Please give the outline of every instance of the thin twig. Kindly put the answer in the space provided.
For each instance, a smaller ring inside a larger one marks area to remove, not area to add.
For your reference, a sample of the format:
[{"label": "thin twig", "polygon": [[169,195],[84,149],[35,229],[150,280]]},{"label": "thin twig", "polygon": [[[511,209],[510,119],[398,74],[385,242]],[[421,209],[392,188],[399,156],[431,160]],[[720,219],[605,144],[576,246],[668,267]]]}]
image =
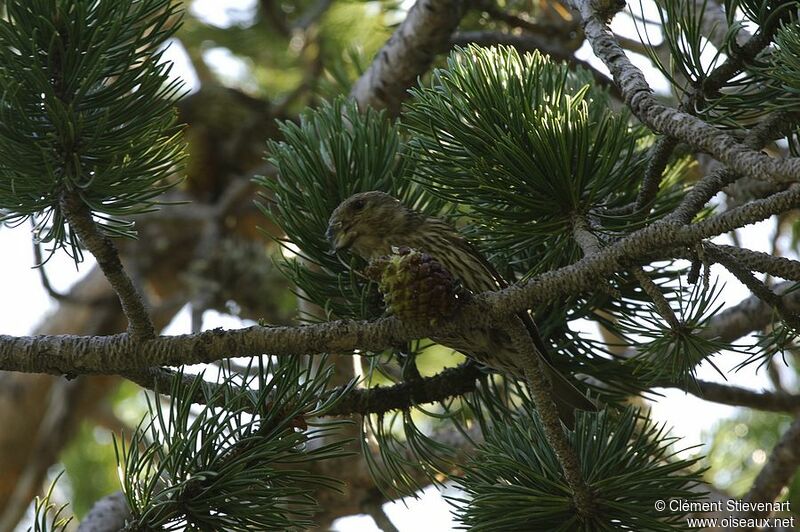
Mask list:
[{"label": "thin twig", "polygon": [[120,301],[124,313],[129,322],[129,332],[136,340],[146,340],[155,338],[155,329],[141,297],[133,283],[125,272],[119,257],[116,247],[110,238],[102,232],[93,218],[90,210],[76,193],[63,192],[60,203],[63,215],[69,223],[71,230],[77,234],[83,244],[94,256],[100,268],[116,293]]},{"label": "thin twig", "polygon": [[786,307],[781,297],[774,293],[762,282],[755,277],[750,271],[721,249],[713,246],[707,246],[705,252],[711,258],[722,265],[751,291],[754,295],[775,308],[783,320],[796,330],[800,330],[800,320],[796,313],[789,311]]},{"label": "thin twig", "polygon": [[577,23],[565,24],[562,28],[553,24],[542,24],[536,21],[524,18],[520,15],[508,12],[497,6],[493,0],[480,0],[476,2],[478,9],[483,11],[493,19],[502,22],[512,28],[519,28],[535,34],[553,37],[558,36],[563,38],[564,34],[568,34],[576,31],[580,29]]},{"label": "thin twig", "polygon": [[635,202],[634,210],[637,212],[641,211],[648,207],[655,198],[658,192],[664,171],[675,147],[679,144],[673,137],[667,136],[662,136],[655,142],[648,155],[648,161],[643,181]]},{"label": "thin twig", "polygon": [[[405,410],[417,405],[439,402],[474,391],[483,372],[475,364],[467,363],[457,367],[444,369],[436,375],[418,380],[399,383],[388,387],[360,388],[353,389],[326,412],[326,416],[335,416],[381,414],[395,410]],[[178,373],[167,369],[160,368],[126,373],[125,377],[148,389],[168,394]],[[199,389],[192,401],[198,404],[206,404],[206,398],[220,396],[212,391],[220,385],[206,381],[202,386],[206,391]],[[181,388],[191,386],[197,377],[192,375],[182,374]],[[331,390],[331,394],[338,395],[346,388],[351,388],[350,384]],[[219,404],[214,406],[230,408],[239,407],[245,409],[246,405]]]},{"label": "thin twig", "polygon": [[[586,256],[591,256],[599,253],[602,248],[600,240],[591,230],[590,223],[586,216],[576,214],[572,216],[572,233],[573,239],[578,245]],[[615,289],[607,280],[599,284],[601,290],[616,299],[621,297],[619,290]]]},{"label": "thin twig", "polygon": [[680,389],[707,401],[734,406],[741,406],[763,411],[780,412],[794,412],[800,410],[800,395],[762,391],[757,391],[730,385],[707,381],[695,380],[696,386],[685,386],[681,384],[671,384],[665,387]]},{"label": "thin twig", "polygon": [[664,295],[650,277],[646,274],[642,268],[637,266],[631,269],[632,273],[639,283],[642,288],[654,303],[656,311],[665,320],[672,330],[676,331],[680,329],[681,323],[676,316]]},{"label": "thin twig", "polygon": [[370,497],[361,502],[363,511],[373,519],[377,527],[384,532],[399,532],[397,528],[389,518],[383,508],[383,504],[385,503],[385,499],[379,491],[375,490],[375,492],[370,494]]},{"label": "thin twig", "polygon": [[770,274],[770,276],[800,282],[800,262],[785,257],[775,256],[766,253],[738,247],[719,244],[705,243],[704,247],[721,251],[732,257],[747,270]]}]

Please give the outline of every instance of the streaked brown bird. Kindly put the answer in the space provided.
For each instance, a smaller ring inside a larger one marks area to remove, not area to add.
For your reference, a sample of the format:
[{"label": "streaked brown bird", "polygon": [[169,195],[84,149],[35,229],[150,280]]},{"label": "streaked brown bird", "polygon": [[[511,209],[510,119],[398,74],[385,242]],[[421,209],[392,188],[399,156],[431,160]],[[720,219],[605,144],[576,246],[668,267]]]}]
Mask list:
[{"label": "streaked brown bird", "polygon": [[[354,194],[342,202],[332,213],[326,235],[335,251],[348,249],[367,260],[390,254],[393,247],[408,247],[427,253],[439,262],[469,290],[476,293],[501,289],[509,285],[479,252],[449,224],[437,218],[428,216],[408,208],[391,195],[377,191]],[[433,338],[436,342],[454,349],[502,373],[518,378],[525,378],[517,362],[521,355],[514,350],[508,334],[498,329],[476,329],[456,338]],[[529,313],[519,313],[530,334],[553,388],[553,396],[562,421],[571,429],[574,425],[574,409],[596,411],[597,407],[551,365],[546,347]]]}]

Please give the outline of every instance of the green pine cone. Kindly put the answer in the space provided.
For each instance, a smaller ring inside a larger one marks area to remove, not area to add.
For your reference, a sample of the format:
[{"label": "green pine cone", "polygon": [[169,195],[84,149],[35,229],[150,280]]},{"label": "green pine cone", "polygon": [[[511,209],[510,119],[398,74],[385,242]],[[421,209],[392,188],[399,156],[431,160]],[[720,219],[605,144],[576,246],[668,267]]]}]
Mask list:
[{"label": "green pine cone", "polygon": [[368,277],[378,283],[386,305],[390,312],[404,321],[415,323],[426,323],[434,325],[454,316],[469,294],[444,266],[429,255],[409,248],[401,248],[389,256],[381,257],[370,262],[365,272]]}]

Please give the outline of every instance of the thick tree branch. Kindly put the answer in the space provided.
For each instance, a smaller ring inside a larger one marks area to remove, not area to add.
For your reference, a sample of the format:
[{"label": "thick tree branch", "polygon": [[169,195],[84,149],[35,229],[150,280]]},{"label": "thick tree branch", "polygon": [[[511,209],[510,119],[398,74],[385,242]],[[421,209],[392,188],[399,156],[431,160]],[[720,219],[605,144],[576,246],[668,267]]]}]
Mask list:
[{"label": "thick tree branch", "polygon": [[466,307],[459,318],[443,326],[411,326],[391,317],[371,322],[340,321],[302,327],[253,327],[232,331],[214,330],[195,334],[160,338],[140,342],[127,335],[96,337],[57,336],[21,337],[0,336],[0,369],[16,371],[59,374],[102,373],[106,374],[123,373],[149,367],[205,363],[229,357],[268,354],[300,355],[327,352],[348,352],[358,348],[376,351],[416,338],[435,336],[447,330],[476,326],[487,322],[488,315],[509,316],[539,304],[594,288],[596,281],[627,265],[634,265],[650,253],[664,247],[687,246],[795,207],[800,201],[800,185],[793,185],[787,190],[723,213],[692,225],[682,226],[667,222],[657,222],[571,265],[499,291],[482,294]]},{"label": "thick tree branch", "polygon": [[[401,383],[391,386],[352,390],[330,410],[325,415],[341,415],[381,413],[439,401],[473,391],[477,384],[477,380],[483,372],[473,364],[468,363],[454,368],[448,368],[431,377],[424,377],[418,381]],[[800,396],[766,392],[759,392],[722,384],[697,380],[698,387],[688,389],[683,385],[664,383],[659,386],[681,389],[709,401],[770,411],[792,411],[800,407]],[[768,325],[772,319],[771,307],[754,295],[712,317],[704,332],[705,336],[731,342]],[[146,388],[167,394],[171,388],[176,372],[163,368],[130,373],[125,376]],[[785,307],[794,312],[800,312],[800,291],[783,292],[791,287],[791,283],[784,283],[775,287],[776,292],[781,295]],[[192,400],[199,404],[206,404],[206,398],[215,396],[213,389],[217,384],[206,381],[202,386],[208,388],[207,394],[200,391]],[[183,386],[190,386],[196,377],[183,373]],[[222,406],[230,408],[244,406],[227,404]],[[343,390],[337,389],[330,392],[337,395]]]},{"label": "thick tree branch", "polygon": [[450,37],[458,25],[464,13],[464,6],[462,0],[417,0],[402,23],[380,51],[368,69],[357,81],[352,88],[351,95],[361,107],[369,106],[381,109],[385,107],[392,116],[399,116],[401,104],[407,95],[407,89],[416,83],[417,78],[428,70],[436,54],[443,52],[447,49]]}]

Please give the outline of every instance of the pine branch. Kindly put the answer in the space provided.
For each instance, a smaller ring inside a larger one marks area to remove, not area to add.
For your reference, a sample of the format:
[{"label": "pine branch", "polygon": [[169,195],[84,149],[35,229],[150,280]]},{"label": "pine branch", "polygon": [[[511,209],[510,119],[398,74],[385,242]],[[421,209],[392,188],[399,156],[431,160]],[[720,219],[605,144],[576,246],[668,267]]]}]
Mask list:
[{"label": "pine branch", "polygon": [[748,270],[766,273],[774,277],[800,282],[800,262],[795,260],[762,252],[727,245],[715,244],[707,242],[702,245],[707,249],[713,249],[721,251],[732,257],[743,267]]},{"label": "pine branch", "polygon": [[537,34],[553,34],[555,29],[552,25],[544,25],[504,10],[497,6],[493,0],[479,0],[475,2],[477,8],[483,11],[493,19],[502,22],[510,27],[523,29],[529,32]]},{"label": "pine branch", "polygon": [[641,211],[647,207],[655,198],[659,189],[664,170],[674,150],[678,143],[673,137],[667,136],[661,136],[653,146],[650,151],[643,181],[633,208],[634,212]]},{"label": "pine branch", "polygon": [[735,386],[700,380],[695,380],[696,386],[685,387],[681,385],[672,384],[667,386],[685,391],[703,400],[733,406],[740,406],[764,411],[779,412],[794,412],[800,409],[800,395],[762,391],[757,391]]},{"label": "pine branch", "polygon": [[[709,174],[696,183],[683,199],[681,203],[668,217],[682,223],[689,223],[694,216],[702,209],[705,204],[726,186],[736,181],[742,175],[729,168],[723,168]],[[772,138],[776,129],[782,130],[787,120],[791,115],[783,111],[778,111],[771,114],[748,132],[742,143],[753,150],[760,149]]]},{"label": "pine branch", "polygon": [[711,258],[721,264],[743,284],[757,297],[766,303],[774,307],[784,321],[796,330],[800,330],[800,321],[796,313],[789,311],[785,306],[781,297],[771,291],[763,282],[759,280],[747,269],[724,251],[714,246],[708,246],[705,251]]},{"label": "pine branch", "polygon": [[[418,381],[401,383],[392,386],[363,389],[353,389],[325,413],[332,416],[379,414],[423,404],[432,403],[473,391],[479,377],[484,373],[473,364],[464,364],[455,368],[448,368],[431,377],[425,377]],[[770,411],[791,411],[800,407],[800,396],[765,392],[757,392],[733,386],[697,380],[695,388],[671,383],[661,383],[660,386],[678,388],[709,401]],[[719,338],[726,342],[731,342],[769,324],[772,319],[770,307],[757,297],[753,296],[711,318],[703,334],[711,338]],[[176,372],[162,368],[131,372],[125,376],[143,387],[167,394],[173,385]],[[793,312],[800,312],[800,291],[792,291],[781,296],[785,307]],[[192,401],[198,404],[206,404],[206,399],[217,395],[212,391],[218,384],[206,382],[201,385],[207,390],[203,393],[200,386]],[[192,387],[197,377],[183,373],[180,388]],[[792,283],[784,283],[775,287],[778,293],[789,288]],[[238,405],[220,404],[220,407],[234,408]],[[339,395],[343,390],[337,389],[330,392]]]},{"label": "pine branch", "polygon": [[552,394],[552,387],[544,372],[541,359],[530,335],[520,319],[512,319],[512,326],[506,328],[516,351],[520,354],[519,366],[523,368],[530,392],[549,443],[558,458],[566,480],[572,490],[576,510],[583,519],[591,517],[595,510],[594,497],[582,474],[580,459],[571,445],[564,432]]},{"label": "pine branch", "polygon": [[599,253],[582,259],[575,264],[546,273],[527,281],[497,292],[485,294],[484,299],[491,308],[501,303],[508,312],[518,312],[537,305],[593,288],[598,280],[616,271],[625,262],[633,263],[636,257],[643,257],[648,252],[657,251],[659,246],[689,246],[697,242],[770,217],[775,214],[795,207],[800,199],[800,185],[793,185],[786,190],[709,218],[696,224],[681,226],[667,220],[656,222],[606,247]]},{"label": "pine branch", "polygon": [[402,101],[407,97],[407,89],[415,83],[418,77],[428,70],[436,54],[446,50],[451,35],[458,25],[464,12],[463,2],[459,0],[417,0],[408,13],[405,19],[377,55],[368,69],[354,84],[351,94],[360,107],[369,106],[380,109],[386,108],[393,117],[399,115]]},{"label": "pine branch", "polygon": [[615,82],[620,88],[626,103],[637,117],[654,130],[674,137],[689,144],[693,148],[708,152],[737,173],[759,179],[795,182],[800,180],[800,158],[775,159],[743,145],[730,135],[689,114],[660,103],[655,97],[641,70],[632,64],[601,16],[597,14],[590,0],[572,0],[568,3],[581,14],[586,35],[596,56],[602,60],[613,75]]},{"label": "pine branch", "polygon": [[667,323],[673,331],[679,330],[681,326],[681,322],[676,316],[666,298],[653,281],[644,271],[641,267],[633,267],[632,272],[641,287],[654,303],[655,308],[658,313]]},{"label": "pine branch", "polygon": [[155,330],[143,301],[132,281],[125,272],[119,257],[116,247],[109,237],[100,229],[92,217],[91,211],[81,198],[75,193],[64,192],[61,197],[60,206],[65,219],[69,222],[71,230],[77,234],[83,244],[94,256],[98,264],[119,298],[124,313],[129,322],[129,332],[135,340],[147,340],[155,337]]},{"label": "pine branch", "polygon": [[392,522],[382,507],[385,500],[376,489],[375,497],[366,500],[362,502],[362,508],[364,512],[372,518],[379,529],[384,532],[400,532]]},{"label": "pine branch", "polygon": [[[691,114],[702,97],[713,95],[731,79],[745,63],[753,59],[762,49],[768,45],[774,35],[775,27],[769,34],[759,33],[756,37],[750,38],[744,46],[736,50],[724,64],[714,70],[703,82],[701,91],[694,91],[680,103],[680,110]],[[652,149],[642,185],[633,210],[638,211],[643,209],[656,197],[664,169],[678,142],[672,135],[660,137]],[[714,38],[722,39],[727,32],[727,21],[720,7],[715,3],[698,4],[695,9],[702,9],[704,14],[710,14],[708,17],[704,16],[701,22],[701,32],[719,48],[722,44],[716,42]],[[745,138],[745,144],[754,149],[760,149],[766,141],[759,143],[761,131],[753,133],[759,136],[750,142]],[[737,35],[745,35],[747,31],[741,30]],[[616,37],[619,43],[625,47],[620,37]]]},{"label": "pine branch", "polygon": [[[352,389],[330,409],[326,411],[326,415],[334,416],[382,414],[395,410],[405,410],[417,405],[439,402],[474,391],[478,380],[485,373],[473,363],[466,363],[457,367],[445,369],[433,376],[405,382],[386,387],[360,388]],[[160,368],[126,373],[125,377],[148,389],[168,394],[178,373],[167,369]],[[206,404],[207,397],[216,397],[213,391],[218,385],[206,380],[191,399],[195,404]],[[185,388],[191,387],[198,377],[182,373],[180,387]],[[350,384],[330,391],[331,395],[340,395]],[[220,404],[215,406],[233,408],[237,405]],[[249,410],[242,405],[245,411]]]},{"label": "pine branch", "polygon": [[734,50],[722,64],[711,72],[703,83],[701,91],[696,91],[691,97],[687,107],[692,108],[698,101],[702,97],[712,96],[731,79],[744,68],[747,63],[751,61],[768,46],[773,40],[783,18],[778,16],[771,16],[765,25],[760,26],[757,32],[742,46]]},{"label": "pine branch", "polygon": [[587,257],[597,254],[601,249],[599,239],[592,233],[589,222],[584,216],[575,215],[572,219],[573,238],[583,252],[584,256]]},{"label": "pine branch", "polygon": [[511,316],[540,304],[595,288],[597,281],[612,274],[624,264],[632,264],[665,247],[690,246],[705,239],[760,220],[795,207],[800,199],[800,185],[793,185],[787,190],[687,226],[666,222],[658,222],[646,227],[578,262],[499,291],[481,294],[465,307],[460,317],[451,323],[438,326],[409,325],[391,317],[370,322],[342,320],[303,327],[253,327],[231,331],[215,330],[195,334],[158,338],[142,343],[126,335],[97,337],[61,336],[17,337],[0,335],[0,369],[53,374],[120,373],[156,366],[206,363],[228,357],[267,354],[301,355],[328,352],[348,352],[358,348],[377,352],[412,339],[435,336],[462,327],[473,327],[487,322],[487,314]]},{"label": "pine branch", "polygon": [[[722,311],[715,315],[703,333],[709,338],[717,338],[724,342],[731,342],[752,332],[760,330],[772,323],[773,318],[770,306],[754,295],[732,307]],[[780,284],[772,288],[780,295],[786,308],[795,313],[800,313],[800,291],[792,290],[794,283],[787,283]]]},{"label": "pine branch", "polygon": [[444,369],[436,375],[418,380],[404,382],[387,387],[380,387],[352,390],[327,412],[328,415],[381,414],[394,410],[403,410],[418,405],[443,401],[451,397],[460,396],[475,390],[478,380],[485,373],[474,363],[466,363],[457,367]]}]

